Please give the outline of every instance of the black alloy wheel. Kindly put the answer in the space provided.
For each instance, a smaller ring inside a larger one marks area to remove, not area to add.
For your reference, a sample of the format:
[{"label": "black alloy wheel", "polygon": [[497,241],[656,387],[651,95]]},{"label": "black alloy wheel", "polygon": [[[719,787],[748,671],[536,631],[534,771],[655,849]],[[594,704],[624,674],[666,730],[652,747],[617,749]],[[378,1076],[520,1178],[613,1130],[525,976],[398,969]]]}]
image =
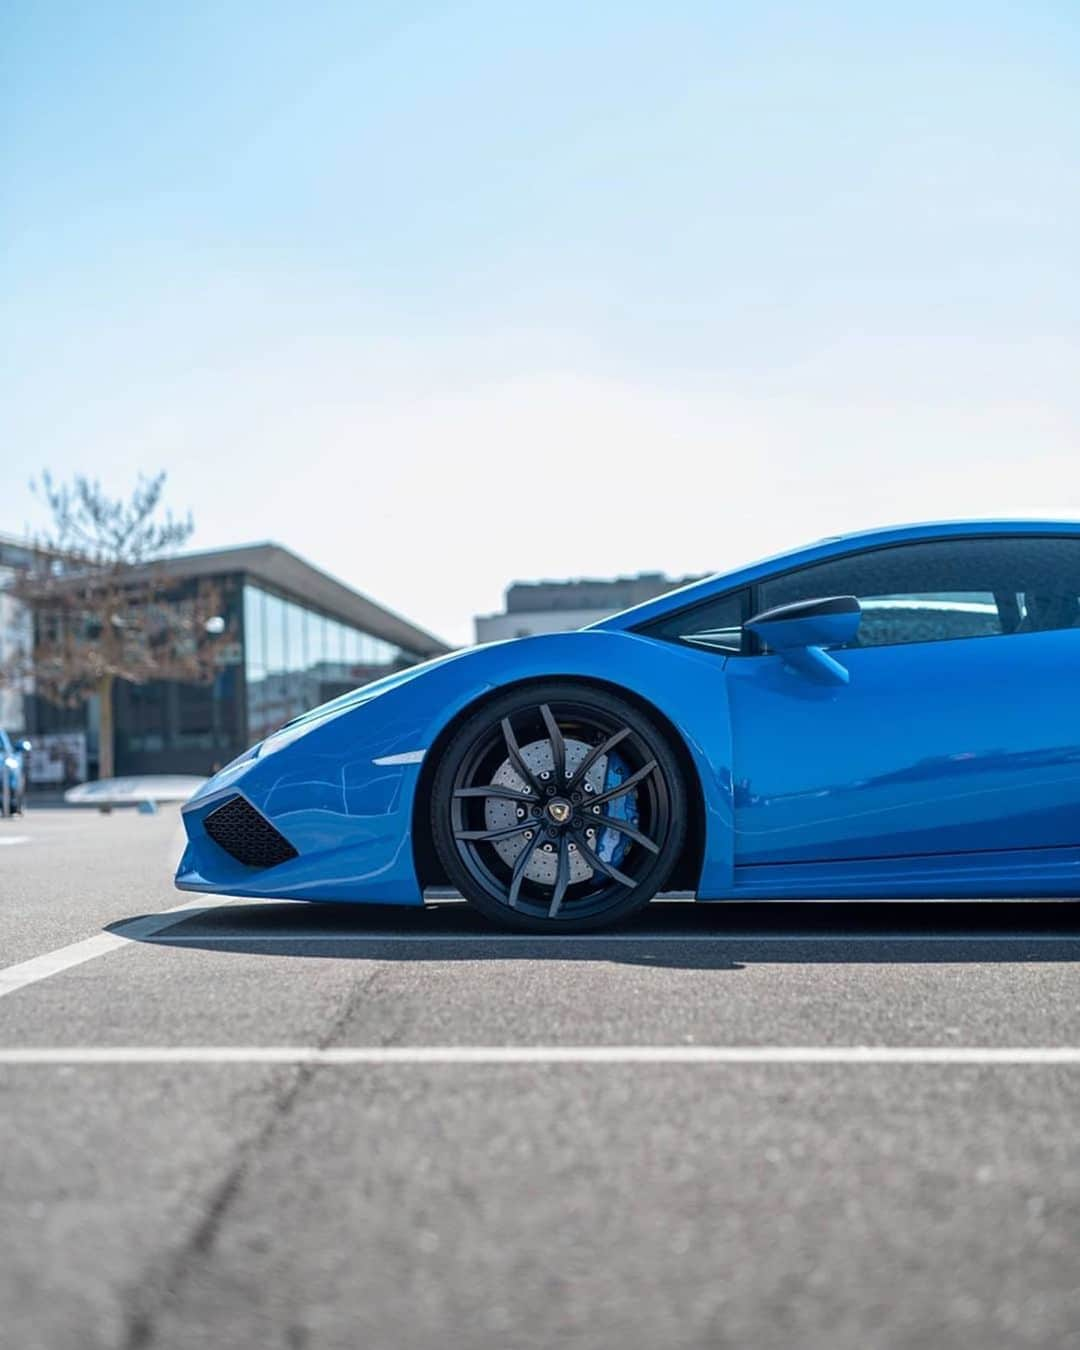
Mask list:
[{"label": "black alloy wheel", "polygon": [[447,747],[435,771],[431,802],[434,843],[451,883],[483,913],[506,926],[531,932],[573,932],[604,928],[644,906],[664,884],[681,852],[686,832],[686,791],[675,754],[660,729],[636,707],[605,690],[565,681],[525,687],[493,700],[465,722]]}]

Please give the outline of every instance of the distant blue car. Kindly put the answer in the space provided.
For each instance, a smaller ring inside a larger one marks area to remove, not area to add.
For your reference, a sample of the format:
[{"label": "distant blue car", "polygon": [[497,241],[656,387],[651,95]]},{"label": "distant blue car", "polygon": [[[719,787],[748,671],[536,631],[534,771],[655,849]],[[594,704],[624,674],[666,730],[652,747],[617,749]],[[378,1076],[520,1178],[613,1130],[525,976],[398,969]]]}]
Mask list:
[{"label": "distant blue car", "polygon": [[31,748],[30,743],[24,740],[15,741],[6,731],[0,728],[0,815],[13,815],[24,811],[26,786],[26,757]]},{"label": "distant blue car", "polygon": [[1049,896],[1080,892],[1080,524],[980,522],[898,528],[833,539],[686,587],[580,631],[534,637],[458,652],[378,681],[297,718],[216,775],[183,809],[188,842],[176,878],[181,889],[264,897],[420,905],[425,886],[454,885],[483,913],[517,930],[570,933],[609,925],[640,908],[659,890],[691,890],[702,900],[808,897]]}]

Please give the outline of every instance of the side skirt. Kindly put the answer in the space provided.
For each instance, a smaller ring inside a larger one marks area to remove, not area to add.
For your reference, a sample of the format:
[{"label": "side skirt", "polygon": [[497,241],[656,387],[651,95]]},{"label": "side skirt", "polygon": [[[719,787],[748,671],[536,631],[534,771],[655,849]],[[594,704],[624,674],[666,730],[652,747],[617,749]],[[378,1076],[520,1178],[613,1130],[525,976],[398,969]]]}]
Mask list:
[{"label": "side skirt", "polygon": [[720,894],[700,895],[700,899],[807,898],[856,897],[862,898],[1025,897],[1080,896],[1080,847],[1051,848],[806,863],[771,864],[735,867],[733,887]]}]

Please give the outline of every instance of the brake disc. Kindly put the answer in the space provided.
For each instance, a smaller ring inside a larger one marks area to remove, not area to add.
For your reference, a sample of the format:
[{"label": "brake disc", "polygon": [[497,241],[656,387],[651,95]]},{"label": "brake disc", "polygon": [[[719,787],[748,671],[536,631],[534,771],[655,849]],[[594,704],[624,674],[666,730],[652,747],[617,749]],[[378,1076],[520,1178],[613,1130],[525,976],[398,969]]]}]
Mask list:
[{"label": "brake disc", "polygon": [[[535,849],[524,873],[526,879],[554,886],[558,860],[558,844],[551,840]],[[550,742],[544,738],[521,747],[522,760],[535,776],[554,772],[554,760]],[[508,828],[519,820],[517,803],[501,798],[488,798],[485,804],[485,824],[488,829]],[[508,866],[512,866],[529,841],[522,834],[493,843],[493,847]],[[520,791],[527,785],[507,758],[491,778],[494,784]],[[567,738],[565,744],[567,768],[573,770],[582,763],[593,747],[583,741]],[[592,877],[593,871],[576,849],[569,853],[570,867],[569,885]],[[595,793],[600,793],[605,777],[608,757],[604,755],[592,765],[585,778]]]}]

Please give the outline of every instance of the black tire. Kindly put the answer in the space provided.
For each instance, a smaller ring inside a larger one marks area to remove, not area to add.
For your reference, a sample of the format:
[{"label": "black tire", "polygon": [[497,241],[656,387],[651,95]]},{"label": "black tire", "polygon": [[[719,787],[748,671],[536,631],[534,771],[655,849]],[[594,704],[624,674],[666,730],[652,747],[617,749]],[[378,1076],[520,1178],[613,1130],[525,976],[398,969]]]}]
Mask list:
[{"label": "black tire", "polygon": [[608,691],[566,679],[514,689],[484,705],[464,722],[445,749],[436,768],[430,803],[433,840],[449,881],[484,915],[514,930],[542,933],[574,933],[606,928],[645,906],[665,884],[681,853],[686,836],[687,792],[675,751],[656,723],[632,704]]}]

